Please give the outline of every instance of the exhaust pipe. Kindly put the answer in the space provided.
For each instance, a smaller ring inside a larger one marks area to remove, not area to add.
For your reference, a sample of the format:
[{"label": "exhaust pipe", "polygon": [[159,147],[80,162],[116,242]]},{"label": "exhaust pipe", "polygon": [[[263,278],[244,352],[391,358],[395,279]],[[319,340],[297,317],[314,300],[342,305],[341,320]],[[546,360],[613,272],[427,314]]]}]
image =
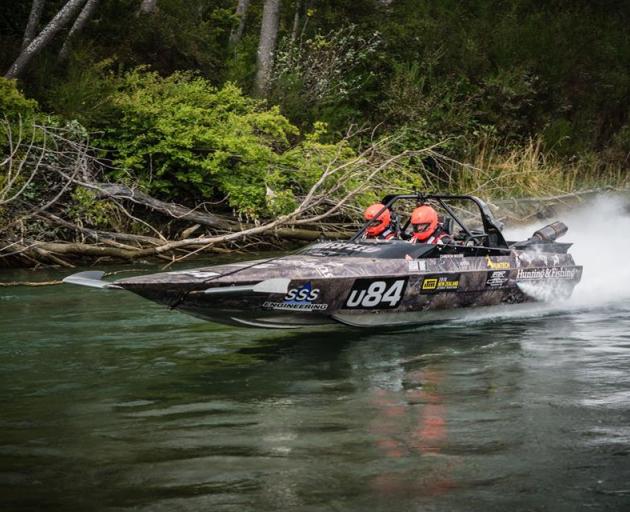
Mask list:
[{"label": "exhaust pipe", "polygon": [[562,236],[568,232],[568,228],[563,222],[557,221],[546,226],[536,231],[529,240],[549,241],[550,242],[554,241]]}]

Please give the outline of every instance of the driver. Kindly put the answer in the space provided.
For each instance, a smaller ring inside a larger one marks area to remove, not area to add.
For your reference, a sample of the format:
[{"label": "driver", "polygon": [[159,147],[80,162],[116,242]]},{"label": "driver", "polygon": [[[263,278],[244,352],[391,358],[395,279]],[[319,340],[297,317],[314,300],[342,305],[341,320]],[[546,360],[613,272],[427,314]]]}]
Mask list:
[{"label": "driver", "polygon": [[438,222],[438,215],[434,208],[428,205],[421,205],[412,212],[411,219],[411,223],[413,232],[409,243],[444,244],[451,244],[453,241],[449,234],[446,232]]},{"label": "driver", "polygon": [[397,237],[391,223],[391,214],[389,209],[386,209],[379,215],[382,209],[386,207],[380,203],[376,203],[369,206],[364,213],[364,219],[370,222],[364,234],[364,238],[373,239],[389,240]]}]

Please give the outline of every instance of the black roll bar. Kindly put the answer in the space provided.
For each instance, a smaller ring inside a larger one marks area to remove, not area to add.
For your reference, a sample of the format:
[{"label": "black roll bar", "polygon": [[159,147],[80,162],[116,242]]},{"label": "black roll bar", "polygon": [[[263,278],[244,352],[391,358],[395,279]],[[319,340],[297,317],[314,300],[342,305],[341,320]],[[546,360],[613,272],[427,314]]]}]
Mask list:
[{"label": "black roll bar", "polygon": [[[452,209],[446,202],[450,200],[463,200],[472,201],[479,209],[483,224],[485,235],[487,236],[486,247],[509,248],[498,223],[485,202],[475,196],[467,195],[447,195],[415,193],[417,194],[388,195],[384,197],[382,201],[384,205],[375,217],[378,218],[385,210],[390,208],[396,201],[409,199],[414,200],[418,203],[423,203],[429,200],[436,200],[469,237],[474,235],[455,213]],[[361,237],[369,225],[371,221],[367,221],[349,241],[355,241]]]}]

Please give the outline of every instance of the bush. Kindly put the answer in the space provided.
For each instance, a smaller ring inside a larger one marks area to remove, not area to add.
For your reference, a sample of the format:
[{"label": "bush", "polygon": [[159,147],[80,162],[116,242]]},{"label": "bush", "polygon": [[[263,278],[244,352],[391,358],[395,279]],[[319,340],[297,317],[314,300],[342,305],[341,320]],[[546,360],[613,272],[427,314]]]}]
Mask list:
[{"label": "bush", "polygon": [[103,136],[96,143],[110,151],[114,165],[121,169],[113,174],[118,180],[129,174],[151,193],[166,195],[169,199],[220,200],[226,198],[229,205],[237,211],[251,217],[285,212],[295,205],[295,196],[315,181],[328,161],[337,153],[347,154],[351,151],[342,145],[320,143],[321,128],[298,144],[299,130],[274,108],[264,108],[261,102],[244,96],[238,87],[229,83],[220,89],[213,87],[204,79],[189,73],[176,73],[166,78],[138,68],[121,78],[118,90],[111,96],[111,111]]},{"label": "bush", "polygon": [[26,98],[23,94],[17,87],[16,81],[0,77],[0,115],[6,116],[11,121],[17,120],[20,116],[23,119],[31,118],[36,112],[39,106],[36,101]]}]

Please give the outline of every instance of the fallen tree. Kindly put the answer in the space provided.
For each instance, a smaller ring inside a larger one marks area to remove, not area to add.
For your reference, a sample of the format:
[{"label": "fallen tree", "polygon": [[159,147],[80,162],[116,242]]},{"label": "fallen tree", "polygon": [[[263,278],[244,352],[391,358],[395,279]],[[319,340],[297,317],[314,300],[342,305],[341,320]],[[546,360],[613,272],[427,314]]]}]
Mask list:
[{"label": "fallen tree", "polygon": [[[282,248],[282,241],[313,241],[319,238],[336,239],[349,237],[353,227],[349,214],[354,200],[373,186],[376,177],[409,156],[412,152],[388,153],[388,140],[375,141],[351,158],[331,159],[311,186],[299,196],[299,202],[293,210],[266,221],[243,221],[233,216],[209,211],[202,205],[192,208],[153,197],[136,186],[102,181],[103,163],[96,158],[86,135],[34,124],[29,140],[24,139],[21,125],[16,134],[6,120],[2,127],[7,136],[7,154],[0,163],[3,171],[0,192],[0,208],[5,221],[0,230],[0,260],[12,264],[73,266],[81,257],[131,260],[156,257],[173,262],[203,251],[220,252],[237,249],[244,243]],[[68,203],[77,191],[90,190],[95,201],[104,202],[121,217],[125,218],[129,231],[99,229],[85,225],[83,219],[68,219]],[[159,227],[152,225],[156,215],[160,216]],[[178,225],[177,236],[173,236],[173,224]]]},{"label": "fallen tree", "polygon": [[[227,253],[251,248],[286,249],[289,243],[312,241],[319,239],[345,239],[351,235],[360,212],[355,200],[367,191],[379,198],[384,191],[395,192],[386,173],[402,167],[411,156],[418,162],[426,158],[439,165],[454,164],[435,152],[434,147],[416,151],[391,152],[391,139],[373,141],[350,158],[334,156],[324,165],[308,189],[296,192],[298,202],[292,210],[268,219],[240,218],[225,208],[213,212],[204,202],[192,207],[155,197],[145,192],[138,184],[106,181],[107,165],[96,157],[97,151],[90,146],[88,135],[79,130],[35,125],[26,129],[20,123],[16,129],[6,120],[0,123],[0,133],[5,135],[4,154],[0,158],[0,265],[53,266],[72,267],[87,260],[110,259],[128,261],[156,258],[172,263],[202,252]],[[607,188],[557,194],[541,198],[497,199],[491,203],[499,217],[509,222],[526,222],[554,214],[561,208],[576,204]],[[79,208],[86,192],[91,207],[108,214],[105,227]],[[433,179],[430,169],[423,169],[425,182]]]}]

